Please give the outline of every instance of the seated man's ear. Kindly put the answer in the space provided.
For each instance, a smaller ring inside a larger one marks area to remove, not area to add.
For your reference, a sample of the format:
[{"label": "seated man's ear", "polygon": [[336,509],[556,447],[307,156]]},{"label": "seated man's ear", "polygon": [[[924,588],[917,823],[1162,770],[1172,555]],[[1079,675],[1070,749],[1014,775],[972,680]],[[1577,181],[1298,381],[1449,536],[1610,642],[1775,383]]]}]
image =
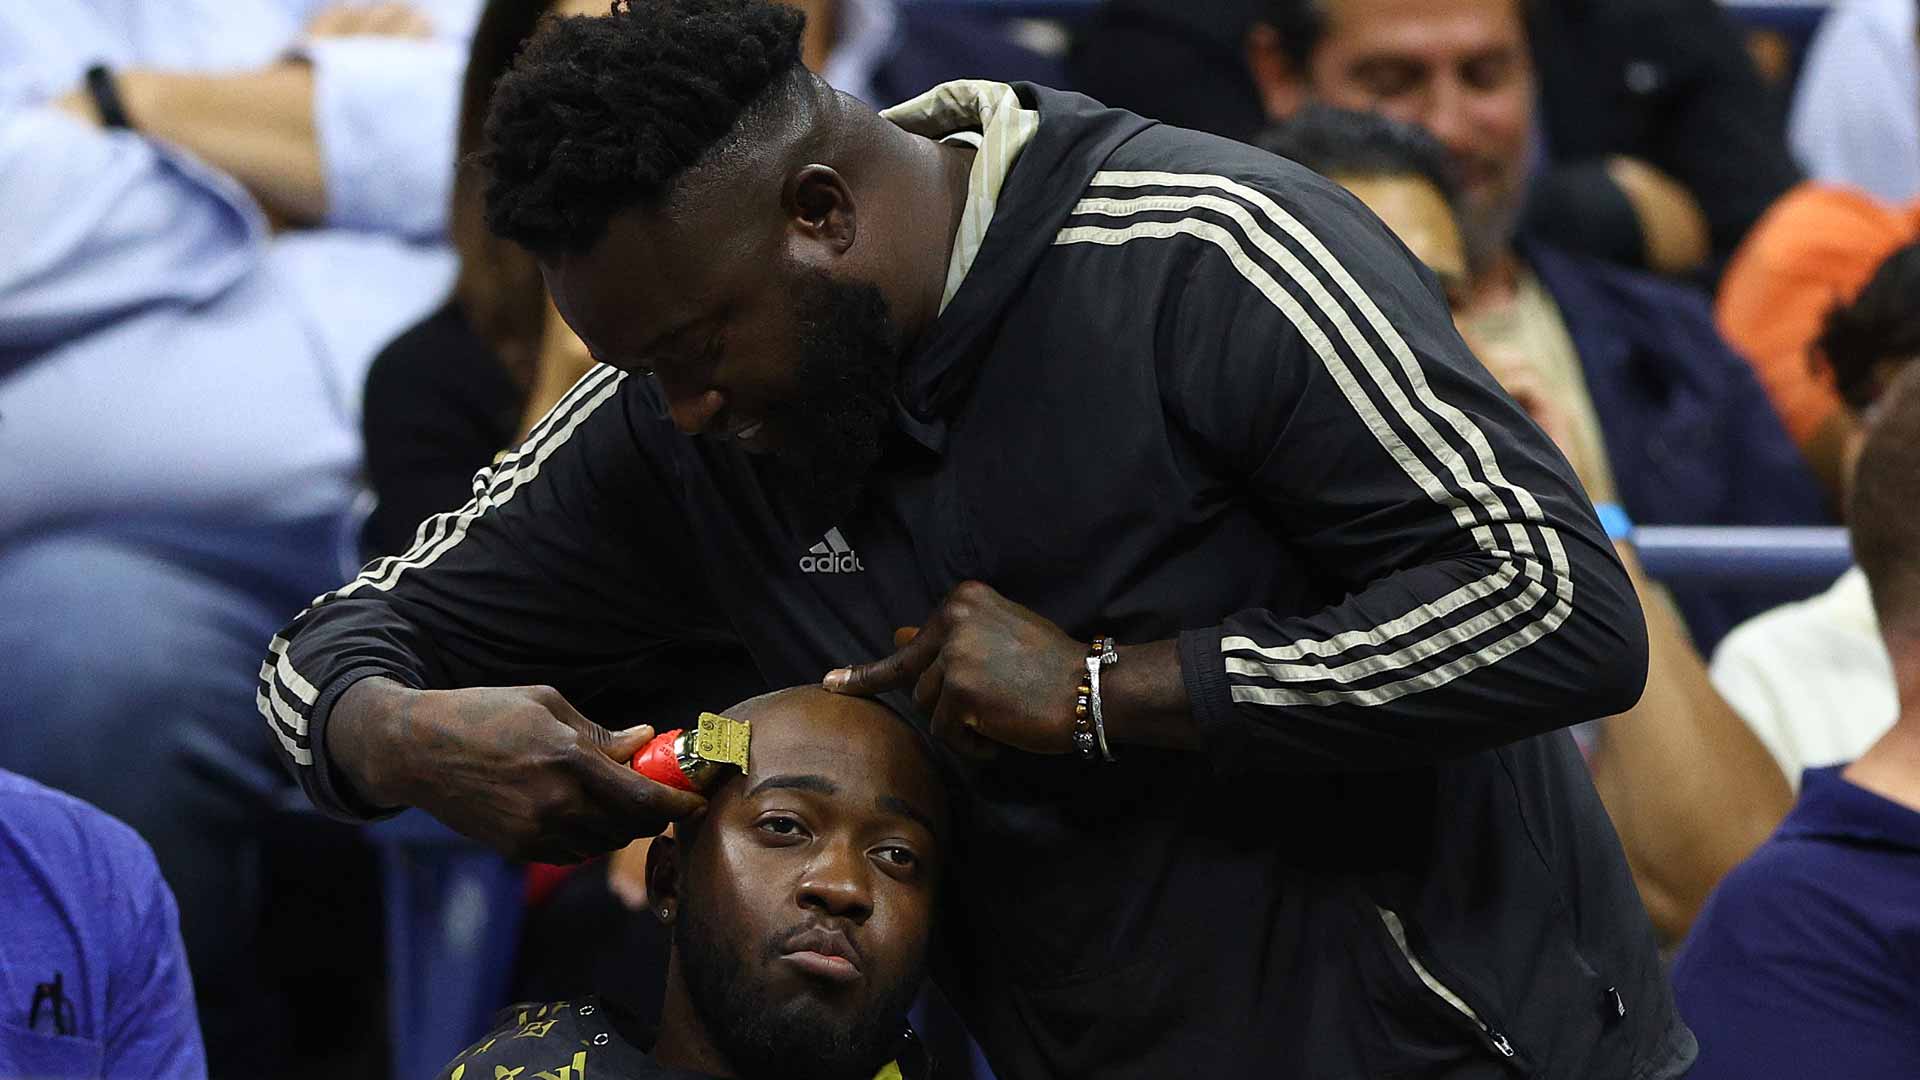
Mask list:
[{"label": "seated man's ear", "polygon": [[647,898],[648,906],[662,923],[671,926],[677,914],[680,901],[680,861],[677,841],[671,833],[662,833],[653,842],[648,850],[646,864]]}]

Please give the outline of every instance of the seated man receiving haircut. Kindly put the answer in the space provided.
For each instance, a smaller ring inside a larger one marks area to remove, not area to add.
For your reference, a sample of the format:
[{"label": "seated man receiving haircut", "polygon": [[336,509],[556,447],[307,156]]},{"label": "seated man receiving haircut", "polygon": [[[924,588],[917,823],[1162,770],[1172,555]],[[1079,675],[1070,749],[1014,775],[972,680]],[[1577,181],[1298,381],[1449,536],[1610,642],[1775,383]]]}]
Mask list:
[{"label": "seated man receiving haircut", "polygon": [[906,1014],[920,988],[950,830],[946,793],[927,742],[879,702],[799,687],[751,699],[726,714],[752,724],[749,770],[714,787],[704,811],[677,824],[677,838],[656,840],[648,856],[649,905],[673,932],[663,1009],[657,1025],[598,999],[515,1006],[504,1014],[507,1021],[455,1060],[443,1080],[486,1080],[519,1073],[661,1080],[793,1078],[800,1080],[861,1080],[923,1076],[923,1058],[906,1026]]}]

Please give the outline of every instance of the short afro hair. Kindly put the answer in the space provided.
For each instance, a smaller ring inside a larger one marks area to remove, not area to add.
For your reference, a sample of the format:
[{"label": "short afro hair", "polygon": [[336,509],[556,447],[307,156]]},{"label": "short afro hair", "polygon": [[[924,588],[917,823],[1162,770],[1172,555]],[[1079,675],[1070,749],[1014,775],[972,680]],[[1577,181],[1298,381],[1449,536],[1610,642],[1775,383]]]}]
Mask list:
[{"label": "short afro hair", "polygon": [[1898,249],[1883,261],[1865,287],[1851,301],[1837,305],[1828,315],[1815,348],[1833,373],[1837,390],[1850,407],[1860,412],[1872,405],[1879,388],[1879,372],[1883,363],[1920,357],[1920,242]]},{"label": "short afro hair", "polygon": [[629,208],[662,204],[682,175],[729,139],[744,115],[801,66],[802,13],[774,0],[623,0],[606,16],[554,19],[535,36],[494,92],[480,164],[490,177],[486,195],[488,228],[539,255],[585,252],[598,243],[611,217]]}]

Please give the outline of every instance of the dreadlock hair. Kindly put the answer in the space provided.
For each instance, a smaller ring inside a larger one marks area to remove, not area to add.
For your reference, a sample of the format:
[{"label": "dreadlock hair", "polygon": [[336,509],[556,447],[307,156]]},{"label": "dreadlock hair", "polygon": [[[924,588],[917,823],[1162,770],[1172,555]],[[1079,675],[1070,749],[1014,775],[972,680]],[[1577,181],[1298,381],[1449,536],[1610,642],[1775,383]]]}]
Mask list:
[{"label": "dreadlock hair", "polygon": [[1884,362],[1920,357],[1920,242],[1897,250],[1882,262],[1870,280],[1852,301],[1834,306],[1816,343],[1817,354],[1831,367],[1837,388],[1844,400],[1857,412],[1871,406],[1878,385],[1877,370]]},{"label": "dreadlock hair", "polygon": [[1253,140],[1256,146],[1300,164],[1324,176],[1375,179],[1410,175],[1428,181],[1450,207],[1457,210],[1461,187],[1454,165],[1446,149],[1424,129],[1375,113],[1311,103],[1282,123],[1269,127]]},{"label": "dreadlock hair", "polygon": [[608,16],[556,19],[537,33],[495,91],[480,164],[490,177],[486,193],[488,228],[540,255],[586,252],[599,241],[611,217],[629,208],[659,206],[685,172],[729,142],[746,114],[775,93],[796,86],[804,16],[775,0],[623,0]]}]

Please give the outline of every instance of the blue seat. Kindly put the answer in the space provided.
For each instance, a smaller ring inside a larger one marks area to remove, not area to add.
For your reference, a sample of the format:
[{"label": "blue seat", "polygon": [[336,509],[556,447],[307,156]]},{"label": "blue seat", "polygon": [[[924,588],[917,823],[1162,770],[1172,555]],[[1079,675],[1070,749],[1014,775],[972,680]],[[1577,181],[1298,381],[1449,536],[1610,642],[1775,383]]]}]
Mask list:
[{"label": "blue seat", "polygon": [[410,811],[368,828],[381,862],[387,945],[391,1074],[394,1080],[427,1080],[487,1029],[490,1016],[506,1002],[523,915],[525,868],[462,836],[421,811]]}]

